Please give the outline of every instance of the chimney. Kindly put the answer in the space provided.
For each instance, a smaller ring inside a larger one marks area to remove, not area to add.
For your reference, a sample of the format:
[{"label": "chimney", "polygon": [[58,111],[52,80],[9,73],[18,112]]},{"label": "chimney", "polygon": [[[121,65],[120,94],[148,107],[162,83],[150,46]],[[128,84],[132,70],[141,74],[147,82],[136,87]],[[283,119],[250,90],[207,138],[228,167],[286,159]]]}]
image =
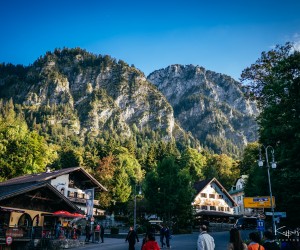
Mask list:
[{"label": "chimney", "polygon": [[51,173],[51,171],[50,167],[46,167],[46,173]]}]

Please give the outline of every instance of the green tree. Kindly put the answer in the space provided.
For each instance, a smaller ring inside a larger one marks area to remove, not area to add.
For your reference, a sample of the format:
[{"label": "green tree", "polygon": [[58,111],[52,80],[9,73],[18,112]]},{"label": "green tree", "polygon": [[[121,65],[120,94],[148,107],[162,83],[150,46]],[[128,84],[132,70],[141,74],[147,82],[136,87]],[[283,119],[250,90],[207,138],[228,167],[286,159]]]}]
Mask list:
[{"label": "green tree", "polygon": [[275,158],[278,163],[277,169],[271,172],[271,178],[273,190],[273,194],[276,198],[276,209],[282,211],[286,211],[289,215],[287,219],[288,223],[296,225],[300,220],[300,216],[297,207],[292,204],[300,204],[300,156],[299,152],[300,144],[300,73],[300,52],[295,50],[292,43],[288,43],[282,46],[279,46],[267,52],[263,52],[257,61],[243,71],[241,80],[249,85],[252,96],[257,99],[261,112],[258,118],[259,125],[260,143],[273,146],[275,150]]},{"label": "green tree", "polygon": [[238,163],[230,157],[224,154],[219,155],[215,154],[209,157],[207,161],[207,165],[204,168],[203,172],[206,179],[210,179],[214,177],[217,178],[220,183],[227,189],[229,189],[236,179],[240,176],[240,172],[238,168]]},{"label": "green tree", "polygon": [[239,163],[239,165],[240,173],[243,175],[248,175],[251,171],[253,168],[257,166],[258,155],[260,144],[256,142],[252,143],[249,143],[244,150],[242,157],[242,159]]},{"label": "green tree", "polygon": [[12,100],[7,103],[1,103],[0,124],[0,166],[1,164],[0,178],[3,180],[26,174],[36,173],[44,171],[47,165],[52,163],[56,156],[54,147],[48,145],[44,138],[36,133],[35,131],[29,131],[28,127],[22,114],[16,114]]},{"label": "green tree", "polygon": [[188,148],[183,152],[181,159],[180,160],[180,164],[182,168],[185,168],[189,170],[189,174],[192,176],[194,181],[198,181],[199,179],[203,179],[203,169],[206,164],[206,158],[203,154],[199,153],[196,149]]}]

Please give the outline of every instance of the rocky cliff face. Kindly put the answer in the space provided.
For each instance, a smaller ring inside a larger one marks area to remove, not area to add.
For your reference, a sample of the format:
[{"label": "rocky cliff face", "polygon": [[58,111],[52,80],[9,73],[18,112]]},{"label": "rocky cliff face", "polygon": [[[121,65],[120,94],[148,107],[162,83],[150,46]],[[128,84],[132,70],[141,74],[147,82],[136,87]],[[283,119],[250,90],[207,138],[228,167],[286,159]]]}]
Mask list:
[{"label": "rocky cliff face", "polygon": [[118,62],[109,56],[94,55],[78,48],[79,49],[57,49],[36,60],[33,65],[25,68],[11,65],[0,65],[0,98],[7,99],[13,98],[14,103],[19,104],[29,118],[43,127],[60,125],[61,129],[66,128],[81,139],[87,136],[96,136],[104,132],[115,134],[121,137],[128,137],[137,132],[147,131],[154,132],[156,139],[170,140],[174,138],[178,140],[183,140],[193,146],[198,145],[198,139],[201,144],[217,153],[239,154],[246,144],[257,139],[257,125],[254,119],[258,112],[255,104],[246,97],[244,88],[237,82],[228,76],[205,70],[201,67],[190,65],[173,65],[163,69],[155,71],[146,78],[142,72],[120,60]]},{"label": "rocky cliff face", "polygon": [[[20,103],[30,113],[40,118],[38,122],[45,122],[50,125],[59,123],[69,127],[77,134],[83,136],[88,134],[95,136],[104,131],[114,132],[121,136],[130,136],[133,128],[140,130],[147,128],[160,134],[163,139],[168,140],[175,137],[183,137],[185,132],[175,123],[172,108],[160,91],[147,81],[143,73],[121,61],[117,62],[109,56],[96,56],[79,49],[56,50],[52,53],[48,53],[29,67],[24,75],[20,76],[11,74],[7,75],[1,74],[0,85],[0,98],[13,98],[15,103]],[[13,77],[13,81],[9,80]]]},{"label": "rocky cliff face", "polygon": [[238,82],[228,76],[206,70],[202,67],[190,65],[172,65],[167,68],[155,71],[149,75],[147,79],[156,86],[165,96],[174,109],[174,115],[176,120],[185,130],[190,132],[205,145],[219,153],[228,151],[228,149],[234,153],[245,146],[249,142],[257,140],[257,124],[254,119],[258,113],[256,104],[248,99],[246,95],[246,89]]}]

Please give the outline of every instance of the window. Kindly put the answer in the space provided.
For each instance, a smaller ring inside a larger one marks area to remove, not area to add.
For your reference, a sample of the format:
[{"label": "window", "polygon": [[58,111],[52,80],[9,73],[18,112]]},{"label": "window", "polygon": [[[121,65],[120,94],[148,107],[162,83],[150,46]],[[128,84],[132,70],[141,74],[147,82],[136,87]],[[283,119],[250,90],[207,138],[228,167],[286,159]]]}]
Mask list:
[{"label": "window", "polygon": [[223,195],[218,195],[218,199],[223,199]]},{"label": "window", "polygon": [[218,207],[218,211],[224,211],[224,207]]},{"label": "window", "polygon": [[203,205],[201,207],[202,210],[207,210],[207,206]]},{"label": "window", "polygon": [[207,194],[205,193],[201,193],[201,197],[202,197],[206,198],[207,196]]},{"label": "window", "polygon": [[226,207],[226,211],[230,211],[229,207]]},{"label": "window", "polygon": [[215,194],[209,194],[209,198],[215,199],[213,198],[215,198]]},{"label": "window", "polygon": [[216,211],[216,207],[214,206],[210,206],[210,210],[215,211]]}]

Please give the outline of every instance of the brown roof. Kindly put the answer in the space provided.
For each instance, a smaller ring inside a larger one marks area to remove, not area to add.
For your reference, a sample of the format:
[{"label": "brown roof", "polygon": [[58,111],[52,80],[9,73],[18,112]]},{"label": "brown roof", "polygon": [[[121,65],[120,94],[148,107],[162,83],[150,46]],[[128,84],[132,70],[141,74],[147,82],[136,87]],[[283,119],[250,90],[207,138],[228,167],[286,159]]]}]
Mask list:
[{"label": "brown roof", "polygon": [[93,177],[81,167],[74,167],[72,168],[68,168],[46,172],[39,173],[21,176],[14,178],[8,180],[0,183],[0,187],[5,186],[18,185],[26,183],[36,183],[41,182],[48,181],[62,175],[72,173],[77,173],[90,180],[91,184],[92,185],[97,188],[107,191],[107,189],[103,186]]},{"label": "brown roof", "polygon": [[[26,183],[22,185],[14,185],[9,188],[5,186],[0,186],[0,207],[10,205],[11,208],[14,204],[14,208],[30,209],[34,201],[37,200],[40,204],[39,206],[35,206],[37,210],[41,206],[42,202],[46,208],[52,212],[58,210],[62,208],[67,209],[72,212],[76,212],[80,209],[57,190],[51,184],[47,182],[40,182],[38,183]],[[30,199],[28,197],[32,194]],[[32,195],[36,193],[38,195]]]}]

